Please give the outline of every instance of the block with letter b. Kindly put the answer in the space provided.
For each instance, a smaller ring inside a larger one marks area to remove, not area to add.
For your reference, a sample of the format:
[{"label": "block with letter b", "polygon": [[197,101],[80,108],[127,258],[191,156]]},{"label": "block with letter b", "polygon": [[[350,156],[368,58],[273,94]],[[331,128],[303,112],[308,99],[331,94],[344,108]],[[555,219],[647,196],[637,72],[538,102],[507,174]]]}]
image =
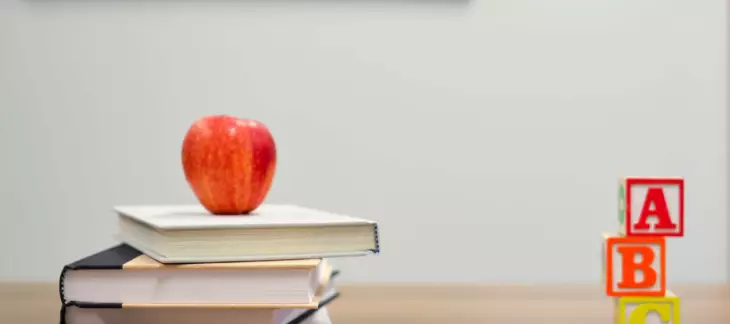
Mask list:
[{"label": "block with letter b", "polygon": [[619,235],[608,233],[602,233],[601,256],[601,283],[605,283],[606,282],[607,264],[606,265],[607,257],[607,242],[609,238],[614,237],[619,237]]},{"label": "block with letter b", "polygon": [[680,299],[668,290],[664,296],[648,297],[642,296],[615,297],[615,324],[680,324]]},{"label": "block with letter b", "polygon": [[620,234],[628,236],[669,236],[680,237],[684,236],[684,179],[679,177],[665,178],[625,177],[621,180],[619,188],[619,212]]},{"label": "block with letter b", "polygon": [[662,237],[608,237],[605,242],[606,292],[608,296],[664,296],[666,291],[666,239]]}]

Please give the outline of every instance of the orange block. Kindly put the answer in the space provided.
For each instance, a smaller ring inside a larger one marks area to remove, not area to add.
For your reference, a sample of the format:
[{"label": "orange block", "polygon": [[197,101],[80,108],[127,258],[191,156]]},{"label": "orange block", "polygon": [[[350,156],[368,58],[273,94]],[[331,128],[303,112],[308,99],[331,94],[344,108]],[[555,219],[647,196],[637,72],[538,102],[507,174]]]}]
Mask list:
[{"label": "orange block", "polygon": [[664,237],[611,237],[606,240],[606,295],[615,297],[626,296],[664,296],[666,292],[666,242]]}]

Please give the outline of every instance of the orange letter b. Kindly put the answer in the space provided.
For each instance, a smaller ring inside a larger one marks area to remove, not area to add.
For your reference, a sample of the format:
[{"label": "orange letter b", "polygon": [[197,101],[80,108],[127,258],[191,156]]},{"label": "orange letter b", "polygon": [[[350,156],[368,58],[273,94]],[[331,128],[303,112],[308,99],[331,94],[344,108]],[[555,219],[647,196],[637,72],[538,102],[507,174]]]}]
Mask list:
[{"label": "orange letter b", "polygon": [[[622,276],[621,281],[617,283],[619,288],[649,288],[655,285],[657,280],[657,273],[651,266],[655,258],[655,254],[651,247],[645,246],[618,246],[617,251],[622,255]],[[643,274],[643,279],[640,283],[636,281],[636,272],[640,270]],[[635,259],[637,255],[641,255],[641,261],[637,263]]]},{"label": "orange letter b", "polygon": [[632,237],[609,237],[606,242],[606,292],[608,296],[618,297],[625,296],[664,296],[666,289],[666,245],[664,237]]}]

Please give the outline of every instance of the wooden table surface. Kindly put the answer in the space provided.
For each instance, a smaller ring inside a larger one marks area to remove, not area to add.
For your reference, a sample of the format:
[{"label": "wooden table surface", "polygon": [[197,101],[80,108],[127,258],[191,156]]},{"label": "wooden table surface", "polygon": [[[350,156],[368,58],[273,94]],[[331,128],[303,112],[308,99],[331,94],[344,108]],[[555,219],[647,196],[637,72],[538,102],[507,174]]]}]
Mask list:
[{"label": "wooden table surface", "polygon": [[[538,323],[543,324],[575,324],[612,323],[613,301],[597,286],[499,286],[477,285],[349,285],[340,287],[342,295],[328,307],[333,323],[338,324],[401,324],[408,323],[473,324],[477,323],[506,324]],[[0,323],[21,324],[58,323],[59,304],[56,284],[36,284],[0,283]],[[681,298],[681,324],[730,324],[730,286],[680,286],[670,289]]]}]

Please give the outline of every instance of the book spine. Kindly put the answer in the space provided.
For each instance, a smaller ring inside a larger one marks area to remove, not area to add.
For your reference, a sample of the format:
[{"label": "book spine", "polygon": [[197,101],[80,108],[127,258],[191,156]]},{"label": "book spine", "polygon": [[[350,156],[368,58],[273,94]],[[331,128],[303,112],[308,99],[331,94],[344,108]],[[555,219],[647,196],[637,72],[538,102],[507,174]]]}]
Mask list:
[{"label": "book spine", "polygon": [[379,233],[378,223],[373,223],[374,235],[375,244],[375,248],[372,252],[376,254],[379,254],[380,252]]},{"label": "book spine", "polygon": [[[66,266],[64,266],[61,272],[59,280],[59,296],[62,304],[65,305],[67,301],[66,302],[65,293],[65,278],[67,273],[70,269],[70,267]],[[65,312],[65,307],[64,310]]]},{"label": "book spine", "polygon": [[66,305],[64,304],[62,304],[59,316],[59,324],[66,324]]},{"label": "book spine", "polygon": [[103,309],[112,308],[121,308],[124,306],[120,303],[91,303],[81,302],[69,301],[61,304],[61,308],[59,316],[59,324],[67,324],[67,312],[68,308],[72,307],[85,308],[105,308]]}]

